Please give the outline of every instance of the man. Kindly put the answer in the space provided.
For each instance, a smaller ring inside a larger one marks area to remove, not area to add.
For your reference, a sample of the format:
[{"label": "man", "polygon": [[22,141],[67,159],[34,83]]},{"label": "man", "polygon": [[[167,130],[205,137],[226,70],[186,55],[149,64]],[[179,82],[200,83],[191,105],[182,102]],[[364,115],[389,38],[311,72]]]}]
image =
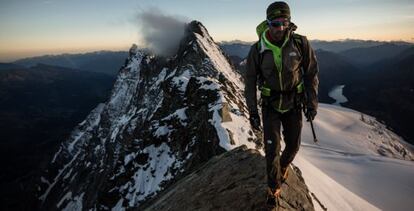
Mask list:
[{"label": "man", "polygon": [[[272,207],[277,207],[277,199],[280,195],[282,182],[287,179],[289,166],[299,149],[301,140],[302,118],[301,110],[303,105],[306,111],[305,115],[308,121],[315,119],[318,102],[317,97],[318,83],[318,67],[315,55],[306,37],[294,33],[297,27],[291,22],[290,9],[286,2],[274,2],[268,6],[266,13],[267,17],[257,28],[259,39],[251,48],[247,60],[247,69],[245,77],[245,96],[250,115],[250,123],[254,129],[260,130],[260,119],[257,106],[257,86],[261,92],[264,140],[268,189],[267,194],[267,206]],[[283,126],[283,135],[286,147],[280,157],[281,126]]]}]

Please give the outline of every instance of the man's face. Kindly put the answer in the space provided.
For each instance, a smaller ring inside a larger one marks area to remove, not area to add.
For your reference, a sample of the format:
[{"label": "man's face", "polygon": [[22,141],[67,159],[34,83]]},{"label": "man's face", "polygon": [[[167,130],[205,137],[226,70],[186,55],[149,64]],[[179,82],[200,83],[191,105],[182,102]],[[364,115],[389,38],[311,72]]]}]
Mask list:
[{"label": "man's face", "polygon": [[288,26],[289,26],[289,20],[285,18],[277,18],[273,20],[268,22],[270,33],[270,34],[274,40],[278,41],[282,39],[283,39],[284,36]]}]

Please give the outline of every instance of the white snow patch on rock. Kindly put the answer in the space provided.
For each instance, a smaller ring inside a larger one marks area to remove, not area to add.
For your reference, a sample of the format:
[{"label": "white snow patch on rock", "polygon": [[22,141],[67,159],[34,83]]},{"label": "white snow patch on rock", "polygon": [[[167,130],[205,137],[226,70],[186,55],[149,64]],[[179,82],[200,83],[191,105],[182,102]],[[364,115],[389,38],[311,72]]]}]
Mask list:
[{"label": "white snow patch on rock", "polygon": [[177,118],[183,126],[185,126],[187,125],[186,121],[188,118],[185,112],[187,109],[187,107],[183,107],[185,108],[178,109],[174,112],[166,117],[162,119],[162,121],[171,120],[173,118]]},{"label": "white snow patch on rock", "polygon": [[78,210],[82,210],[83,199],[84,193],[83,193],[78,196],[76,196],[70,201],[68,203],[62,210],[63,211],[69,211]]},{"label": "white snow patch on rock", "polygon": [[111,210],[112,211],[124,211],[125,209],[122,205],[123,201],[124,201],[122,197],[117,203]]},{"label": "white snow patch on rock", "polygon": [[180,91],[185,92],[186,89],[189,81],[191,77],[191,75],[189,69],[186,69],[182,74],[173,78],[172,77],[172,82],[177,86]]},{"label": "white snow patch on rock", "polygon": [[155,132],[154,131],[154,136],[157,137],[168,135],[169,135],[169,134],[171,131],[168,125],[164,126],[159,126]]},{"label": "white snow patch on rock", "polygon": [[126,198],[129,202],[129,207],[138,206],[140,201],[144,200],[148,196],[161,190],[160,186],[163,181],[167,181],[173,178],[170,172],[171,167],[179,168],[180,165],[177,166],[176,158],[174,154],[172,154],[170,148],[166,143],[162,143],[160,146],[156,147],[153,145],[146,147],[143,151],[144,153],[148,153],[148,162],[144,168],[140,168],[135,173],[132,182],[129,182],[122,187],[121,186],[121,190],[127,190]]}]

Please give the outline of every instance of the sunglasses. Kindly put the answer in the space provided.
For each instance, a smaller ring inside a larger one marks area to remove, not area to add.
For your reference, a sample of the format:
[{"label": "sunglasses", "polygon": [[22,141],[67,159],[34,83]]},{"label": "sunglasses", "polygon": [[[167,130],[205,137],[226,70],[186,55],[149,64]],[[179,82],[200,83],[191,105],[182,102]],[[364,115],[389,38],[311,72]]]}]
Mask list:
[{"label": "sunglasses", "polygon": [[278,28],[281,27],[288,27],[290,22],[289,19],[281,18],[279,18],[274,20],[270,21],[272,20],[267,20],[268,25],[274,27]]}]

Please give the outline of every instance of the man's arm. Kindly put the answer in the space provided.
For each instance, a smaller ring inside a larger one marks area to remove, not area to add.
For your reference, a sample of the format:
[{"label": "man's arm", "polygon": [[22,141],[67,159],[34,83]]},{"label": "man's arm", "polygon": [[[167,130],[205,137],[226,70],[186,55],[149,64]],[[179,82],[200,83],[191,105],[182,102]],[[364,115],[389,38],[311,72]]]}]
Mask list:
[{"label": "man's arm", "polygon": [[314,51],[310,45],[309,42],[305,36],[304,42],[305,41],[304,45],[307,45],[307,52],[305,52],[304,64],[303,69],[304,67],[304,77],[303,75],[305,89],[307,97],[308,97],[307,103],[307,107],[312,109],[316,111],[318,107],[318,89],[319,83],[318,74],[319,70],[315,52]]},{"label": "man's arm", "polygon": [[258,56],[257,43],[255,43],[251,48],[247,58],[247,60],[245,78],[245,93],[246,103],[248,107],[250,115],[259,113],[258,112],[257,105],[257,93],[256,95],[257,89],[256,90],[257,82],[257,74],[260,70],[258,69],[259,65]]}]

